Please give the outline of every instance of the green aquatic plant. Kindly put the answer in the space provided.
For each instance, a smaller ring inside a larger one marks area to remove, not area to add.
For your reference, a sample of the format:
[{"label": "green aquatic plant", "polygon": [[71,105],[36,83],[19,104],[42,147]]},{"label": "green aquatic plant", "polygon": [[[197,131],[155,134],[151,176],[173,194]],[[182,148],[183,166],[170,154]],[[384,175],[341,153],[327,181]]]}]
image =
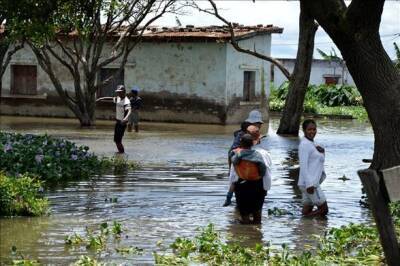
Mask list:
[{"label": "green aquatic plant", "polygon": [[18,250],[16,246],[12,246],[11,251],[12,256],[14,257],[18,257],[18,259],[16,259],[12,260],[12,265],[15,266],[38,266],[41,264],[36,260],[27,259],[19,250]]},{"label": "green aquatic plant", "polygon": [[373,226],[349,224],[350,225],[328,230],[325,235],[318,237],[318,245],[314,251],[296,251],[292,250],[285,244],[280,248],[265,246],[257,244],[252,248],[244,247],[236,243],[225,243],[219,236],[212,225],[210,225],[203,229],[199,235],[193,239],[185,239],[179,238],[171,245],[174,253],[162,255],[154,252],[155,263],[159,265],[182,265],[198,264],[213,265],[379,265],[384,263],[384,256],[379,242],[379,238],[376,230]]},{"label": "green aquatic plant", "polygon": [[30,173],[41,179],[49,182],[80,178],[87,178],[101,170],[103,162],[95,155],[89,151],[89,147],[85,146],[78,146],[74,143],[63,139],[54,138],[46,135],[18,134],[12,133],[0,132],[0,168],[10,175],[16,176],[26,173]]},{"label": "green aquatic plant", "polygon": [[293,215],[293,213],[287,210],[275,207],[271,209],[268,209],[268,215],[271,216],[278,216],[289,215]]},{"label": "green aquatic plant", "polygon": [[34,177],[23,175],[16,177],[7,176],[4,172],[0,172],[0,216],[39,216],[47,213],[49,209],[49,203],[47,199],[43,197],[42,193],[43,189],[43,185],[41,181]]},{"label": "green aquatic plant", "polygon": [[97,260],[88,256],[81,256],[78,261],[77,261],[72,265],[77,266],[99,266],[104,265],[98,262],[97,261]]},{"label": "green aquatic plant", "polygon": [[112,229],[112,233],[116,236],[120,237],[123,231],[122,226],[122,224],[116,221],[113,221]]},{"label": "green aquatic plant", "polygon": [[136,247],[118,247],[117,249],[116,247],[116,252],[123,254],[142,254],[144,250],[140,248]]}]

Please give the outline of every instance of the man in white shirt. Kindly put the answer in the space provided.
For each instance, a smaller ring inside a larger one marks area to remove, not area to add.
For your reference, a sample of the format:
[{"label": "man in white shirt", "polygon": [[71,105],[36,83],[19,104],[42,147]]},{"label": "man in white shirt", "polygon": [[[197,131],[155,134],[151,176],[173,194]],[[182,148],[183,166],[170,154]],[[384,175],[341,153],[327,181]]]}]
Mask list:
[{"label": "man in white shirt", "polygon": [[124,147],[122,143],[122,139],[126,128],[127,127],[128,119],[131,113],[131,108],[129,99],[126,96],[126,91],[124,85],[118,85],[117,89],[115,90],[117,97],[103,97],[96,100],[96,101],[108,100],[112,100],[116,105],[116,122],[114,132],[114,141],[116,144],[119,153],[124,154]]}]

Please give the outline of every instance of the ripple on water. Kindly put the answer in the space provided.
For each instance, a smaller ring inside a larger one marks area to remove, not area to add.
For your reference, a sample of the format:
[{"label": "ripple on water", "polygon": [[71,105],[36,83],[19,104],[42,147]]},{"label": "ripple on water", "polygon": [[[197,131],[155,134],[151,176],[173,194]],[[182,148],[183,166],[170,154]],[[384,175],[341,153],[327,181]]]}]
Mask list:
[{"label": "ripple on water", "polygon": [[[305,244],[315,243],[312,235],[321,233],[329,227],[340,226],[351,222],[370,221],[370,216],[367,210],[360,208],[358,202],[361,196],[361,185],[355,171],[365,166],[360,159],[372,157],[373,138],[369,128],[355,123],[320,122],[318,141],[326,147],[326,169],[328,177],[323,187],[328,199],[330,210],[329,219],[303,219],[300,215],[300,194],[296,186],[296,176],[298,172],[297,149],[299,138],[283,138],[272,133],[277,121],[272,120],[269,136],[262,143],[270,151],[273,162],[273,186],[266,199],[262,226],[245,226],[236,222],[237,214],[233,207],[221,208],[227,189],[226,151],[232,141],[231,128],[228,132],[219,127],[197,130],[196,125],[190,125],[190,131],[186,131],[185,125],[149,126],[152,130],[141,132],[139,137],[127,134],[125,143],[130,159],[139,159],[144,166],[140,170],[119,175],[107,174],[88,181],[70,182],[66,187],[54,188],[46,194],[51,200],[52,215],[48,217],[30,218],[0,219],[0,259],[9,258],[9,248],[13,245],[31,257],[40,259],[44,264],[65,264],[75,261],[80,255],[88,253],[85,248],[67,249],[64,244],[64,237],[75,232],[83,235],[86,227],[95,228],[102,222],[118,221],[123,224],[128,238],[123,238],[120,244],[124,246],[136,246],[146,249],[145,254],[126,257],[115,253],[113,249],[117,244],[110,240],[110,249],[103,256],[102,261],[116,263],[129,261],[136,264],[152,263],[152,251],[165,249],[177,236],[192,237],[198,232],[198,228],[211,223],[230,241],[240,240],[242,244],[251,246],[257,243],[270,243],[277,246],[286,243],[295,248],[303,249]],[[64,136],[73,141],[90,146],[94,151],[106,154],[113,154],[114,146],[111,141],[105,141],[104,137],[111,139],[112,123],[103,126],[96,131],[84,131],[66,126],[48,127],[48,133],[57,136]],[[294,215],[268,216],[267,210],[275,207],[290,211]],[[7,130],[28,131],[23,125],[7,124]],[[344,175],[351,179],[345,182],[338,179]],[[160,248],[156,243],[162,239],[164,243]],[[37,133],[44,132],[38,127],[34,126]]]}]

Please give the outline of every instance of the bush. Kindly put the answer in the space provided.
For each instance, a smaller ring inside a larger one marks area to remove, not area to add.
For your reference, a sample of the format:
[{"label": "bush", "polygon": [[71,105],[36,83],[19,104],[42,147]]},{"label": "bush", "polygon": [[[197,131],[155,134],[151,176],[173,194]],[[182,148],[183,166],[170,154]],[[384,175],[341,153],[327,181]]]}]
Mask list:
[{"label": "bush", "polygon": [[309,97],[315,98],[317,101],[326,106],[355,106],[362,105],[362,99],[358,91],[355,87],[346,85],[323,85],[325,84],[317,86],[313,85],[308,87],[307,93]]},{"label": "bush", "polygon": [[43,198],[40,194],[40,191],[43,191],[42,184],[40,181],[34,178],[24,175],[20,177],[11,177],[7,176],[2,172],[0,172],[0,216],[13,216],[17,215],[34,216],[38,216],[47,213],[48,209],[48,200]]},{"label": "bush", "polygon": [[101,169],[102,161],[92,153],[89,153],[87,146],[79,146],[69,141],[53,138],[46,135],[37,136],[29,134],[25,135],[10,133],[0,132],[0,168],[11,176],[16,176],[26,173],[30,173],[38,177],[43,180],[50,181],[57,181],[65,179],[80,178],[87,178]]}]

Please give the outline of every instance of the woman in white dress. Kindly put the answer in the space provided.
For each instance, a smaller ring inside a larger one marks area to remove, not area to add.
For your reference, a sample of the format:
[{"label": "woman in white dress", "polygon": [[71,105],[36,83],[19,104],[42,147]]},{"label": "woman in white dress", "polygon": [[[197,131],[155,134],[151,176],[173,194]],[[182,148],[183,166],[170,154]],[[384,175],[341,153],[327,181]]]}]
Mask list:
[{"label": "woman in white dress", "polygon": [[[302,201],[303,205],[302,214],[305,216],[315,216],[313,215],[325,216],[328,212],[328,207],[326,198],[320,186],[322,182],[326,177],[324,169],[325,153],[324,148],[314,143],[314,139],[317,132],[317,126],[315,121],[311,119],[308,119],[303,122],[302,127],[304,132],[304,136],[301,140],[298,151],[299,153],[300,167],[300,171],[298,185],[302,193]],[[314,206],[318,206],[316,210],[313,210]]]}]

